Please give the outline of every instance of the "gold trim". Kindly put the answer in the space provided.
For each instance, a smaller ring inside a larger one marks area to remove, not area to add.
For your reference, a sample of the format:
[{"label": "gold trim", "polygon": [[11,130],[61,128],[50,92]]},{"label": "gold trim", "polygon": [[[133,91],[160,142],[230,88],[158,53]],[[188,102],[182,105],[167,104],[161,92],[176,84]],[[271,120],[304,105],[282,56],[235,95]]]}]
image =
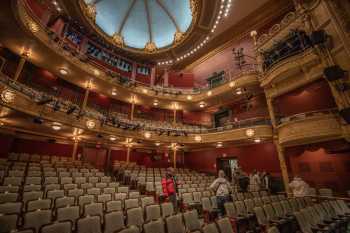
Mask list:
[{"label": "gold trim", "polygon": [[148,53],[157,54],[166,52],[177,47],[189,37],[193,31],[198,22],[199,18],[201,6],[203,0],[189,0],[192,14],[192,20],[191,24],[188,28],[183,34],[182,40],[177,43],[174,43],[175,41],[170,45],[160,48],[151,51],[150,53],[147,49],[146,51],[147,43],[143,49],[133,48],[128,46],[123,43],[123,47],[114,42],[113,36],[107,35],[99,26],[95,24],[95,18],[88,15],[93,13],[93,9],[87,9],[87,5],[84,0],[79,0],[79,5],[82,12],[91,27],[104,39],[108,42],[114,45],[127,51],[136,53],[145,54],[150,54]]}]

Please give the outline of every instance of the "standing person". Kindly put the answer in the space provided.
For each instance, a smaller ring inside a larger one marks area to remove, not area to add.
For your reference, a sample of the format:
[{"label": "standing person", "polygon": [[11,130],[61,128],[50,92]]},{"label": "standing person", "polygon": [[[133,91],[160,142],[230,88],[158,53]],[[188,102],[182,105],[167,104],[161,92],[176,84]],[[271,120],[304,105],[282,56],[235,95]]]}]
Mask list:
[{"label": "standing person", "polygon": [[224,216],[225,212],[224,204],[229,201],[229,196],[231,188],[230,185],[229,181],[226,180],[224,171],[223,170],[219,170],[218,174],[218,178],[211,184],[209,188],[213,190],[215,192],[217,200],[217,203],[219,211],[219,216]]},{"label": "standing person", "polygon": [[166,177],[161,179],[163,180],[161,181],[162,185],[162,188],[164,196],[173,204],[174,208],[174,209],[177,213],[177,179],[175,175],[174,177],[174,169],[171,167],[167,168]]},{"label": "standing person", "polygon": [[250,188],[251,190],[249,191],[259,191],[260,181],[261,183],[260,178],[258,173],[255,169],[252,174],[250,176]]},{"label": "standing person", "polygon": [[244,172],[240,172],[238,175],[238,182],[241,192],[246,192],[248,191],[249,181],[250,183],[249,178]]},{"label": "standing person", "polygon": [[264,172],[262,178],[262,189],[269,191],[270,189],[270,173],[268,172]]},{"label": "standing person", "polygon": [[290,187],[294,197],[303,197],[307,195],[308,195],[309,191],[309,186],[301,177],[295,176],[293,180],[289,185],[289,187]]}]

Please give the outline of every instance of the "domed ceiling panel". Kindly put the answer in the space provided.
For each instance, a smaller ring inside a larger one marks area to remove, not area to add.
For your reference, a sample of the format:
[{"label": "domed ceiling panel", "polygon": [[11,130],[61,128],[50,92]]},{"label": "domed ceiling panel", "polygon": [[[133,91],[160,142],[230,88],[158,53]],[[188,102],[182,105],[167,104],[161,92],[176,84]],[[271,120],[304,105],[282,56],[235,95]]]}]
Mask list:
[{"label": "domed ceiling panel", "polygon": [[149,46],[159,49],[170,47],[177,43],[183,39],[183,33],[186,33],[191,26],[193,20],[191,6],[191,0],[83,0],[86,5],[93,6],[95,15],[93,18],[96,25],[100,30],[112,39],[116,37],[123,42],[122,45],[128,48],[132,48],[142,50]]}]

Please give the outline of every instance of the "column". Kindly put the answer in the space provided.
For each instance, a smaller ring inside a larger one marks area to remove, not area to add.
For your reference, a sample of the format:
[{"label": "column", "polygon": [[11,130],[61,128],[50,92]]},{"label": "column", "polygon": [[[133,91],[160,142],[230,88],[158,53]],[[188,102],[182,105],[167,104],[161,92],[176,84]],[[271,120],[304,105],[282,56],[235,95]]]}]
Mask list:
[{"label": "column", "polygon": [[133,120],[134,118],[135,104],[134,100],[133,102],[132,100],[131,107],[130,120]]},{"label": "column", "polygon": [[276,128],[277,124],[276,120],[275,115],[273,104],[273,99],[271,97],[267,97],[267,104],[270,117],[273,128]]},{"label": "column", "polygon": [[26,56],[25,54],[21,56],[20,61],[17,67],[14,78],[14,81],[18,81],[19,78],[21,73],[22,73],[23,68],[25,64],[27,55]]},{"label": "column", "polygon": [[173,166],[176,170],[177,153],[177,149],[175,147],[173,150]]},{"label": "column", "polygon": [[108,171],[110,171],[111,163],[111,151],[112,151],[110,147],[107,149],[107,156],[106,160],[105,169]]},{"label": "column", "polygon": [[131,147],[129,146],[127,146],[127,150],[126,163],[129,164],[130,160]]},{"label": "column", "polygon": [[132,64],[132,71],[131,78],[134,83],[136,79],[137,65],[134,61]]},{"label": "column", "polygon": [[169,85],[169,74],[167,69],[166,69],[163,75],[163,81],[164,87],[168,87]]},{"label": "column", "polygon": [[74,141],[72,155],[72,160],[75,161],[76,159],[76,155],[78,147],[78,140],[75,139]]},{"label": "column", "polygon": [[89,95],[90,87],[89,85],[86,89],[83,101],[81,108],[81,111],[85,109],[87,104]]},{"label": "column", "polygon": [[288,171],[285,159],[284,150],[284,148],[279,144],[278,139],[275,139],[274,142],[275,145],[277,150],[279,162],[280,162],[280,166],[282,174],[283,181],[286,193],[289,193],[289,180]]},{"label": "column", "polygon": [[176,124],[176,115],[177,111],[175,107],[173,110],[173,124]]},{"label": "column", "polygon": [[156,75],[156,71],[155,67],[152,67],[151,70],[151,84],[150,82],[151,86],[154,86],[155,82]]}]

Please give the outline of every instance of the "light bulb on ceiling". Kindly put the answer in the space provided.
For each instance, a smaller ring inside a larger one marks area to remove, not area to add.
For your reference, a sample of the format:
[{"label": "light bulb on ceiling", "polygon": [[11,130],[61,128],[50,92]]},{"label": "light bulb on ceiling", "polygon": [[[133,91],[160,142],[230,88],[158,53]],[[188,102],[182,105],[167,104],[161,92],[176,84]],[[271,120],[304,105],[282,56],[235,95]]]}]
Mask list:
[{"label": "light bulb on ceiling", "polygon": [[53,122],[52,125],[52,129],[56,131],[60,130],[62,128],[62,124],[57,122]]}]

